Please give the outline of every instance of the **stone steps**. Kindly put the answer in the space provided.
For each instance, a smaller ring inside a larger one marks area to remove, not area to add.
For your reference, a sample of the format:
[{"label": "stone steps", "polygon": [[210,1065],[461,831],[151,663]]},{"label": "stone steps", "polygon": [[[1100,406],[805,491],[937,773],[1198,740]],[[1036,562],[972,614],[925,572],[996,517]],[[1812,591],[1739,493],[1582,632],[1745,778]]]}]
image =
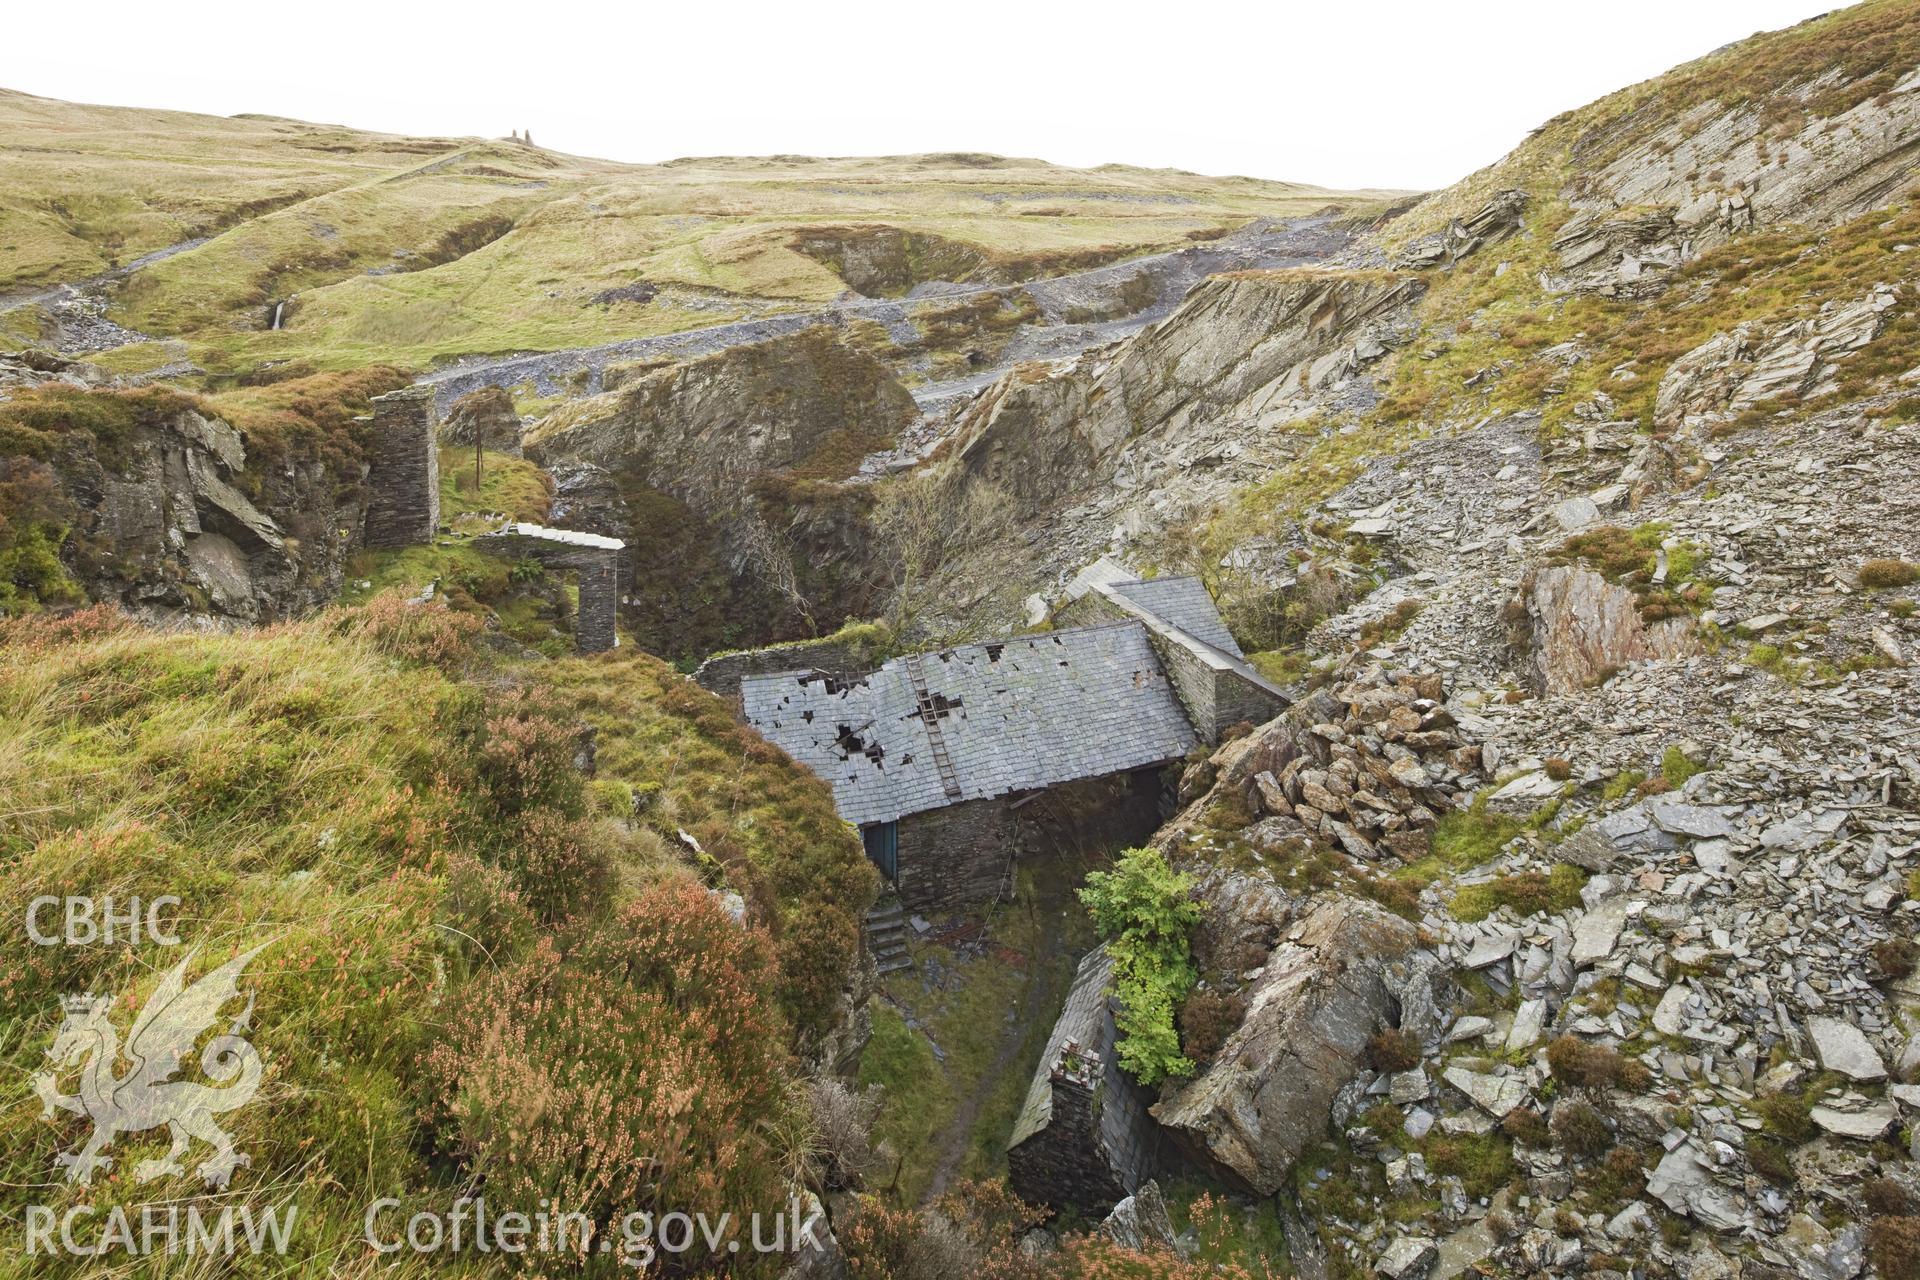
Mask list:
[{"label": "stone steps", "polygon": [[868,911],[865,920],[867,945],[875,958],[877,970],[882,976],[912,967],[913,962],[908,951],[906,917],[897,899],[886,899]]}]

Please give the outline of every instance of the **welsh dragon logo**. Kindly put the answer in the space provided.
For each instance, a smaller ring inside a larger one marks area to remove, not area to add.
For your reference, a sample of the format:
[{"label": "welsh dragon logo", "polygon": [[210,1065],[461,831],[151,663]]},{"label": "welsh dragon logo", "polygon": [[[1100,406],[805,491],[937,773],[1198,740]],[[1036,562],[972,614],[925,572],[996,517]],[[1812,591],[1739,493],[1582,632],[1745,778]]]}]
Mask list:
[{"label": "welsh dragon logo", "polygon": [[[172,1145],[163,1158],[140,1161],[133,1170],[137,1182],[185,1173],[182,1160],[196,1137],[214,1148],[195,1170],[210,1187],[225,1188],[234,1170],[251,1162],[214,1118],[247,1104],[256,1094],[264,1071],[260,1055],[239,1033],[249,1026],[253,997],[199,1056],[202,1069],[214,1085],[174,1080],[202,1035],[219,1021],[221,1008],[241,995],[236,982],[245,967],[269,942],[244,953],[188,985],[184,976],[197,951],[192,951],[167,973],[136,1018],[123,1048],[109,1016],[111,997],[71,996],[63,999],[64,1020],[47,1055],[52,1067],[35,1075],[34,1084],[47,1118],[58,1108],[91,1118],[94,1130],[82,1149],[55,1157],[70,1183],[89,1184],[95,1170],[114,1164],[104,1152],[118,1135],[168,1127]],[[58,1092],[58,1075],[81,1063],[78,1092],[69,1096]],[[122,1059],[131,1065],[121,1075],[114,1072]]]}]

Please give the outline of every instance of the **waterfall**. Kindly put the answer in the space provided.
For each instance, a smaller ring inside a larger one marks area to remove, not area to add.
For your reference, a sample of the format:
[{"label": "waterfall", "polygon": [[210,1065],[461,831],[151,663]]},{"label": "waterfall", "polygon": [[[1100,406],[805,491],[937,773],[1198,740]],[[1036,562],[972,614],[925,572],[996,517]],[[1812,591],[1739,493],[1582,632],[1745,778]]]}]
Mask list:
[{"label": "waterfall", "polygon": [[276,302],[273,310],[271,322],[271,330],[278,331],[282,326],[282,318],[285,302]]}]

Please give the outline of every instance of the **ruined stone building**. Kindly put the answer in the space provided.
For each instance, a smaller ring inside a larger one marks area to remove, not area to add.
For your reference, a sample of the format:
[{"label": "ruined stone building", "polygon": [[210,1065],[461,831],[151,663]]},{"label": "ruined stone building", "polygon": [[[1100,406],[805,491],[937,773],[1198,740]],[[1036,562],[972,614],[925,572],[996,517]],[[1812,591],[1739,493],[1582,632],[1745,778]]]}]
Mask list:
[{"label": "ruined stone building", "polygon": [[[369,549],[395,549],[432,543],[440,532],[440,473],[433,390],[413,385],[373,398],[369,433],[367,487],[368,494],[363,541]],[[574,572],[580,589],[575,643],[581,652],[597,652],[616,647],[622,541],[585,532],[514,522],[474,540],[478,548],[512,559],[532,559],[549,568]]]},{"label": "ruined stone building", "polygon": [[1103,946],[1085,955],[1044,1052],[1008,1144],[1009,1181],[1014,1191],[1028,1202],[1073,1208],[1091,1217],[1100,1217],[1152,1175],[1157,1161],[1157,1131],[1148,1111],[1148,1093],[1123,1074],[1114,1049],[1116,1034],[1112,996],[1113,962]]},{"label": "ruined stone building", "polygon": [[623,541],[578,530],[552,528],[525,522],[516,522],[475,539],[475,545],[510,559],[529,558],[550,569],[572,570],[577,574],[578,610],[575,631],[576,648],[583,653],[601,652],[618,646],[617,621]]},{"label": "ruined stone building", "polygon": [[431,389],[412,385],[374,398],[368,447],[367,504],[363,545],[371,549],[392,549],[431,543],[438,529],[440,512],[438,449]]},{"label": "ruined stone building", "polygon": [[1088,606],[1089,625],[897,658],[860,677],[809,670],[749,675],[739,682],[742,713],[749,724],[831,785],[840,816],[859,827],[870,858],[896,887],[904,905],[915,910],[992,898],[1009,886],[1013,861],[1022,850],[1052,847],[1062,825],[1106,839],[1138,840],[1158,826],[1163,770],[1237,720],[1268,720],[1286,705],[1285,695],[1247,668],[1204,588],[1195,579],[1171,579],[1162,584],[1130,582],[1136,593],[1098,613]]},{"label": "ruined stone building", "polygon": [[1213,744],[1231,724],[1265,722],[1289,704],[1286,695],[1252,669],[1226,625],[1204,583],[1195,576],[1175,576],[1143,580],[1117,561],[1104,557],[1079,573],[1068,587],[1068,603],[1055,612],[1056,621],[1071,624],[1137,619],[1147,628],[1154,647],[1202,739]]}]

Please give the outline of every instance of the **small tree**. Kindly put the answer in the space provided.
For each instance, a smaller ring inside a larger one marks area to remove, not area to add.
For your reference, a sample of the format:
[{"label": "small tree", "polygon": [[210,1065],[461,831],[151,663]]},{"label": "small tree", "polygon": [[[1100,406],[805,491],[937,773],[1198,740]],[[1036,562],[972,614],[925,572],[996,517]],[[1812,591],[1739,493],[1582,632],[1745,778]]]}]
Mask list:
[{"label": "small tree", "polygon": [[1192,928],[1200,921],[1200,906],[1190,897],[1191,877],[1173,870],[1158,850],[1136,847],[1123,852],[1110,872],[1092,872],[1080,894],[1113,958],[1122,1011],[1116,1021],[1123,1038],[1118,1046],[1122,1067],[1142,1084],[1152,1086],[1167,1078],[1191,1075],[1195,1064],[1181,1053],[1173,1012],[1198,980],[1190,946]]}]

